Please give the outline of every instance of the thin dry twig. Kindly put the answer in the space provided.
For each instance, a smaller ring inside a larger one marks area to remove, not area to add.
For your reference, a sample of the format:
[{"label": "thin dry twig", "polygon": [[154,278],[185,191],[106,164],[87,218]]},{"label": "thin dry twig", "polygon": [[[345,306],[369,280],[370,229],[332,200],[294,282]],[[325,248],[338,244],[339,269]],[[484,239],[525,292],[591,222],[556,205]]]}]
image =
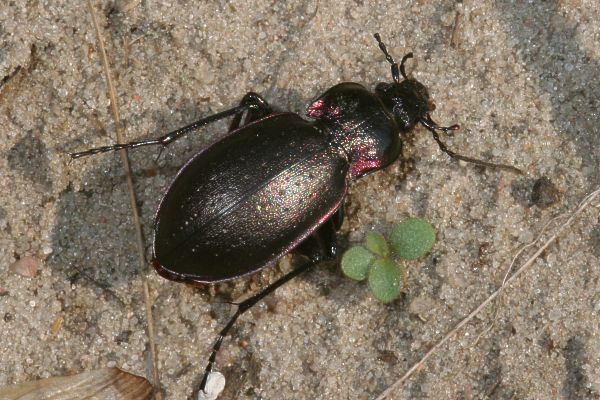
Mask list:
[{"label": "thin dry twig", "polygon": [[[147,265],[145,258],[145,251],[144,242],[135,192],[133,182],[132,173],[126,150],[119,151],[125,174],[127,183],[131,209],[136,231],[136,241],[138,252],[139,269],[141,273],[146,313],[149,343],[152,360],[152,368],[153,382],[155,389],[155,399],[160,400],[162,397],[160,390],[157,355],[154,337],[154,326],[148,282],[146,277]],[[125,143],[118,104],[109,65],[108,58],[94,9],[91,0],[88,0],[87,3],[97,37],[98,45],[100,52],[107,84],[108,92],[111,104],[111,110],[115,124],[115,129],[118,143]]]},{"label": "thin dry twig", "polygon": [[553,235],[520,267],[494,292],[466,317],[462,320],[440,340],[416,363],[401,377],[377,397],[376,400],[383,400],[402,385],[415,371],[422,367],[425,362],[445,343],[478,314],[483,309],[503,291],[505,287],[514,281],[519,276],[528,269],[541,254],[572,224],[576,217],[584,211],[600,193],[600,187],[597,188],[580,202],[577,208],[562,225],[558,227]]},{"label": "thin dry twig", "polygon": [[459,30],[461,30],[460,23],[461,25],[461,13],[458,11],[456,11],[452,31],[450,37],[450,46],[454,48],[458,47],[459,43]]},{"label": "thin dry twig", "polygon": [[[529,243],[522,245],[517,251],[513,257],[511,262],[505,273],[500,289],[500,292],[497,297],[500,297],[512,270],[518,259],[520,258],[524,251],[533,246],[541,240],[549,226],[553,223],[562,218],[566,216],[562,214],[551,219],[545,223],[538,235],[534,240]],[[499,307],[493,307],[495,308],[493,317],[491,322],[488,327],[483,330],[477,337],[473,344],[474,347],[483,336],[493,328],[497,319]]]}]

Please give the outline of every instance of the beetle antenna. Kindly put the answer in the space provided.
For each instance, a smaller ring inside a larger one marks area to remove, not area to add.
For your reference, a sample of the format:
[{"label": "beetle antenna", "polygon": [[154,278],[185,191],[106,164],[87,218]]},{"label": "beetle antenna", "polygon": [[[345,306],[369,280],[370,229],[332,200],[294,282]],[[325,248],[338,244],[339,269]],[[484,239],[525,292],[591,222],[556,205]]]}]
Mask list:
[{"label": "beetle antenna", "polygon": [[459,129],[459,125],[455,124],[451,126],[444,127],[439,125],[431,119],[428,113],[425,117],[420,120],[421,124],[430,131],[441,150],[453,158],[485,167],[489,167],[507,170],[519,174],[523,174],[523,171],[511,165],[491,163],[458,154],[450,150],[440,139],[437,131],[441,131],[446,132]]},{"label": "beetle antenna", "polygon": [[405,71],[405,63],[407,59],[412,58],[413,58],[413,54],[414,53],[410,52],[403,56],[400,66],[400,71],[404,79],[409,79],[408,78]]},{"label": "beetle antenna", "polygon": [[404,56],[401,64],[400,70],[398,64],[394,61],[393,57],[389,54],[385,45],[382,41],[379,33],[375,33],[374,36],[378,43],[380,48],[384,54],[387,60],[391,65],[391,69],[393,80],[398,83],[399,81],[399,69],[402,73],[402,77],[407,78],[404,70],[404,60],[413,56],[410,52],[410,57]]}]

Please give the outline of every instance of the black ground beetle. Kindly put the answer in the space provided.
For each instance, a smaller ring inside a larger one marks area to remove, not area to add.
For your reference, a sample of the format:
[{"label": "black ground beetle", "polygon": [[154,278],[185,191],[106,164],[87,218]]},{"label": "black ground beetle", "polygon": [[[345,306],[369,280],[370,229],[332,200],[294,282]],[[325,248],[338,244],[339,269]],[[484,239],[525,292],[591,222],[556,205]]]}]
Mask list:
[{"label": "black ground beetle", "polygon": [[180,170],[161,202],[155,218],[152,264],[159,274],[168,279],[190,283],[212,283],[234,279],[259,271],[291,251],[304,256],[304,263],[263,290],[239,304],[236,312],[216,338],[201,385],[203,391],[223,340],[239,316],[271,292],[323,260],[336,258],[336,232],[343,221],[343,203],[349,181],[386,167],[398,158],[402,149],[402,135],[420,123],[431,132],[442,151],[454,158],[478,164],[520,172],[516,167],[489,163],[459,155],[449,150],[439,138],[438,133],[458,129],[458,125],[443,127],[435,123],[428,114],[435,108],[424,85],[405,74],[405,63],[413,54],[406,54],[398,66],[377,33],[375,37],[391,68],[393,83],[378,83],[373,93],[358,83],[340,83],[328,90],[308,107],[307,114],[314,121],[308,121],[293,113],[274,111],[260,95],[249,92],[238,106],[200,120],[156,139],[102,147],[71,154],[73,159],[99,153],[151,145],[166,146],[182,136],[215,121],[232,116],[229,135],[193,156]]}]

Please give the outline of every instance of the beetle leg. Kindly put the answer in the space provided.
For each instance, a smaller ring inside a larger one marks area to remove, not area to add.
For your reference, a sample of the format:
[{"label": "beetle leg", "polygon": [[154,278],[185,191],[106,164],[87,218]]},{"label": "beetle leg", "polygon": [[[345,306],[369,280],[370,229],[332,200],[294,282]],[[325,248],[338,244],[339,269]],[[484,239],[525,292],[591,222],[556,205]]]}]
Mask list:
[{"label": "beetle leg", "polygon": [[200,387],[200,391],[204,391],[209,376],[212,371],[217,354],[222,344],[223,340],[237,320],[240,315],[241,315],[265,297],[290,280],[308,270],[318,262],[318,260],[307,260],[304,264],[285,275],[264,289],[260,292],[238,304],[238,309],[218,335],[213,347]]},{"label": "beetle leg", "polygon": [[124,149],[131,149],[144,146],[155,145],[160,145],[164,147],[188,133],[195,131],[209,124],[233,115],[238,115],[252,108],[256,108],[255,104],[247,103],[201,119],[186,126],[173,131],[161,137],[155,139],[145,140],[99,147],[80,152],[70,153],[71,158],[75,159],[81,157],[101,153],[121,150]]},{"label": "beetle leg", "polygon": [[296,252],[308,258],[301,266],[293,270],[276,281],[258,293],[238,304],[238,309],[218,335],[213,347],[200,387],[200,391],[204,391],[209,376],[212,371],[216,358],[218,352],[222,344],[223,340],[237,320],[240,315],[241,315],[265,297],[287,282],[305,272],[323,260],[335,258],[337,249],[336,232],[335,225],[332,216],[316,231],[302,242],[295,251]]},{"label": "beetle leg", "polygon": [[331,217],[333,221],[334,225],[336,231],[340,229],[343,223],[345,216],[345,210],[343,202],[342,203],[336,212]]},{"label": "beetle leg", "polygon": [[519,174],[523,174],[523,171],[511,165],[492,163],[469,157],[458,154],[449,149],[444,142],[440,139],[437,131],[441,131],[446,132],[458,129],[458,125],[454,125],[447,127],[443,127],[434,122],[428,114],[427,117],[420,120],[421,124],[432,133],[433,138],[437,143],[441,150],[453,158],[485,167],[489,167],[507,170]]},{"label": "beetle leg", "polygon": [[318,261],[335,258],[337,251],[337,239],[336,234],[337,230],[341,224],[343,216],[343,211],[340,211],[341,207],[333,213],[331,217],[327,220],[310,236],[305,239],[294,251],[294,253],[302,255],[310,259],[315,259]]},{"label": "beetle leg", "polygon": [[236,113],[229,127],[229,131],[232,131],[240,127],[243,114],[246,112],[246,117],[243,125],[247,124],[265,117],[273,112],[273,110],[263,97],[256,93],[252,92],[248,92],[242,99],[239,106],[246,106],[246,108],[240,112]]}]

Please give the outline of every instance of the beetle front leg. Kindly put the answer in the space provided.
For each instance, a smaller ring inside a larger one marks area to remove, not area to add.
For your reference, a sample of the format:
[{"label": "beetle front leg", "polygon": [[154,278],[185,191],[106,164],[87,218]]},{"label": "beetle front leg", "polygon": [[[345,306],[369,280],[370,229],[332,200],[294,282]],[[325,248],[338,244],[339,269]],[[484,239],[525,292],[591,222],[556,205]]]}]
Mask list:
[{"label": "beetle front leg", "polygon": [[518,168],[511,165],[494,163],[484,161],[470,157],[465,156],[454,152],[449,149],[444,142],[442,142],[438,135],[437,130],[446,133],[459,129],[459,125],[456,124],[451,126],[440,126],[432,120],[428,113],[426,117],[421,119],[420,121],[423,126],[431,132],[434,139],[437,143],[440,149],[454,159],[460,160],[484,167],[488,167],[507,170],[517,174],[523,174],[523,171]]}]

